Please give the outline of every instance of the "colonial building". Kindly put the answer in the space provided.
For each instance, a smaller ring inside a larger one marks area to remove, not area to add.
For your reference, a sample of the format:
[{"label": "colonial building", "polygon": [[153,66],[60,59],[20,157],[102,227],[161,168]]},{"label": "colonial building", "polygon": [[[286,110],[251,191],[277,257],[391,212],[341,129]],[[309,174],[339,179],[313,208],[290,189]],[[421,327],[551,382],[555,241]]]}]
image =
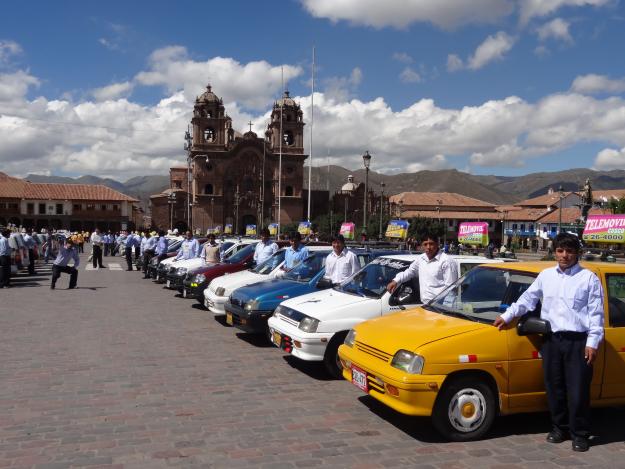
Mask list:
[{"label": "colonial building", "polygon": [[68,229],[72,231],[92,231],[96,227],[105,230],[118,231],[122,229],[139,229],[143,214],[136,207],[137,200],[103,185],[33,183],[28,181],[12,177],[0,172],[0,225],[12,224],[18,227],[32,228],[39,230],[43,228],[52,229]]},{"label": "colonial building", "polygon": [[[188,150],[187,168],[172,168],[170,172],[171,185],[169,191],[151,197],[153,223],[161,228],[186,225],[187,217],[192,227],[203,232],[212,227],[232,224],[236,232],[242,233],[248,224],[265,225],[278,221],[279,212],[281,224],[301,221],[303,214],[302,192],[304,160],[308,157],[304,153],[303,131],[304,127],[303,114],[299,105],[285,91],[283,97],[274,103],[269,124],[264,135],[260,137],[250,129],[242,135],[234,131],[231,118],[227,114],[222,100],[214,93],[209,84],[206,91],[195,100],[192,121],[192,136]],[[183,210],[176,210],[177,204],[183,199]],[[177,195],[172,204],[171,190]],[[187,200],[190,206],[187,214]]]}]

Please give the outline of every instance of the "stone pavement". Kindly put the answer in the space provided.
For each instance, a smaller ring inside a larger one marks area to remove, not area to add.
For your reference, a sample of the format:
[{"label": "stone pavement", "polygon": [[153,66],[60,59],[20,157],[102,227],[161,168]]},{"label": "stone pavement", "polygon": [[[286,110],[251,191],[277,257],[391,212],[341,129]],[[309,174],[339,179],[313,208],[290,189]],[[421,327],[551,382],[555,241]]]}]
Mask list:
[{"label": "stone pavement", "polygon": [[307,365],[288,357],[259,338],[237,333],[191,300],[182,299],[150,281],[140,279],[140,272],[85,270],[85,254],[76,290],[65,290],[69,278],[63,274],[55,291],[49,290],[49,269],[38,268],[42,275],[15,278],[15,288],[0,291],[0,467],[21,468],[110,467],[122,468],[221,467],[340,467],[363,468],[407,467],[430,468],[542,468],[572,466],[625,468],[625,409],[594,410],[595,446],[586,454],[572,453],[569,443],[550,445],[543,441],[548,427],[546,414],[501,417],[487,440],[468,443],[451,443],[440,440],[427,419],[405,418],[363,395],[348,382],[327,379],[322,367]]}]

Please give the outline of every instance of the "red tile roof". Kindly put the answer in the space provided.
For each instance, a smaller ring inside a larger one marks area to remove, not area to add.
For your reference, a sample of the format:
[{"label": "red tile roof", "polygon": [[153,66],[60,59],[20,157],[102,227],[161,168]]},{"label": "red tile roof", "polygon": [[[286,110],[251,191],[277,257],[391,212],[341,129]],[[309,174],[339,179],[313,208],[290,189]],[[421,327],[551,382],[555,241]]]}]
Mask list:
[{"label": "red tile roof", "polygon": [[440,213],[438,211],[426,210],[402,210],[402,217],[405,218],[418,217],[439,219],[443,220],[447,219],[462,220],[502,220],[502,214],[498,212],[480,211],[447,211],[441,210]]},{"label": "red tile roof", "polygon": [[480,200],[455,193],[443,192],[403,192],[390,197],[390,202],[398,204],[401,201],[404,206],[432,206],[449,207],[453,206],[474,207],[494,207],[494,205]]},{"label": "red tile roof", "polygon": [[[581,216],[581,210],[577,207],[571,207],[567,208],[563,208],[561,218],[560,220],[560,210],[558,209],[553,210],[538,220],[539,223],[544,224],[555,224],[561,221],[564,224],[571,224],[576,222]],[[589,215],[608,215],[613,213],[609,210],[607,210],[596,208],[590,209]]]},{"label": "red tile roof", "polygon": [[119,201],[138,202],[138,200],[103,185],[71,184],[39,183],[34,183],[9,176],[0,172],[0,198],[10,198],[44,200],[83,200],[106,201]]},{"label": "red tile roof", "polygon": [[532,208],[524,208],[516,207],[508,208],[505,206],[496,207],[497,209],[507,221],[536,221],[549,212],[545,208],[540,209]]},{"label": "red tile roof", "polygon": [[[546,194],[533,198],[524,200],[517,203],[514,205],[525,207],[530,206],[543,206],[545,207],[554,205],[558,203],[560,198],[558,190],[550,194]],[[567,197],[574,192],[563,192],[563,197]]]},{"label": "red tile roof", "polygon": [[617,189],[615,190],[593,190],[593,199],[598,202],[609,201],[613,199],[621,199],[625,197],[625,189]]}]

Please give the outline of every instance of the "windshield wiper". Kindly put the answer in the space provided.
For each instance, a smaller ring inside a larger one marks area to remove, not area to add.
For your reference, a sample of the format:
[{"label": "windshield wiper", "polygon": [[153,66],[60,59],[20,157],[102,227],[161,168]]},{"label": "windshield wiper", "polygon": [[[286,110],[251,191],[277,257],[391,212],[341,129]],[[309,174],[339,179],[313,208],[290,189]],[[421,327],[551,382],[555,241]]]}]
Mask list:
[{"label": "windshield wiper", "polygon": [[459,318],[469,320],[473,322],[480,322],[478,318],[458,311],[447,310],[435,307],[431,304],[422,306],[425,309],[430,309],[436,312],[441,314]]}]

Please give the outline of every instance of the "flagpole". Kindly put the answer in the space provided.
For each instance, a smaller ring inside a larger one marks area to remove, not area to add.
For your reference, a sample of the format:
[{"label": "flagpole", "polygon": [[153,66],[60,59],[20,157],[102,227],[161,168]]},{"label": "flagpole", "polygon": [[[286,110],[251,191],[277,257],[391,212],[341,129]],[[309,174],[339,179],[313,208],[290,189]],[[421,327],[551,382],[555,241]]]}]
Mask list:
[{"label": "flagpole", "polygon": [[312,176],[311,178],[312,170],[313,148],[313,133],[314,111],[314,83],[315,61],[315,48],[313,45],[312,52],[312,64],[311,97],[310,126],[310,146],[309,157],[308,192],[308,202],[307,221],[310,222],[311,220],[311,192]]}]

